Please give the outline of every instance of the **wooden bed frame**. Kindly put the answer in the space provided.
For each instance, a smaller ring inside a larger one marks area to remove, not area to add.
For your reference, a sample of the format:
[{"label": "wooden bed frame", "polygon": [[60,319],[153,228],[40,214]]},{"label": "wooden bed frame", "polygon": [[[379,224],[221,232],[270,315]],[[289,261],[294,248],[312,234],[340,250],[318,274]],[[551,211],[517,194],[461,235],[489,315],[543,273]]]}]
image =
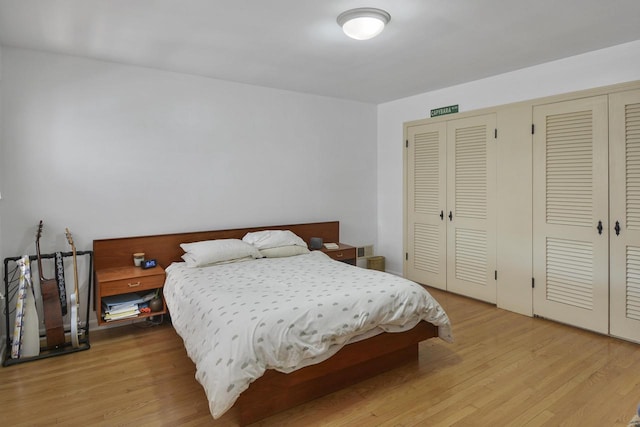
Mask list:
[{"label": "wooden bed frame", "polygon": [[[252,383],[248,390],[242,393],[235,405],[239,410],[240,424],[246,425],[310,400],[325,395],[413,360],[417,360],[419,342],[439,335],[437,327],[423,321],[411,330],[401,333],[384,333],[346,346],[335,355],[326,361],[286,374],[270,370]],[[311,237],[322,237],[325,242],[339,242],[339,221],[273,226],[268,226],[221,230],[96,240],[93,243],[95,271],[107,268],[126,266],[132,264],[132,253],[144,252],[148,258],[155,258],[161,266],[166,267],[173,262],[181,261],[182,250],[178,244],[206,240],[229,238],[241,238],[248,232],[270,229],[289,229],[309,243]]]}]

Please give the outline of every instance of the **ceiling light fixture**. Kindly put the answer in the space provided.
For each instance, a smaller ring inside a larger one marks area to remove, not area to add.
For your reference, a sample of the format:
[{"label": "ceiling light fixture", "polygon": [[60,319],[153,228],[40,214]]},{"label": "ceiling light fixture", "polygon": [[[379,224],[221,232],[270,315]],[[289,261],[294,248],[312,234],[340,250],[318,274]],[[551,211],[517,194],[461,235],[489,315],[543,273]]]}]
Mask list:
[{"label": "ceiling light fixture", "polygon": [[337,22],[343,29],[346,35],[357,40],[365,40],[373,38],[382,32],[386,24],[390,21],[391,17],[389,13],[383,10],[375,8],[356,8],[341,13],[337,18]]}]

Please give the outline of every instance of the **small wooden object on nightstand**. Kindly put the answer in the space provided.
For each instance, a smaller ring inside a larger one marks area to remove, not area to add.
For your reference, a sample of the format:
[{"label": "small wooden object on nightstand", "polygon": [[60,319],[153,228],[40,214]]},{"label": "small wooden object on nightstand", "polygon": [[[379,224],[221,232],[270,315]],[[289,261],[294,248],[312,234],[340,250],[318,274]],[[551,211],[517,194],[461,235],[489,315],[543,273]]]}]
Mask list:
[{"label": "small wooden object on nightstand", "polygon": [[97,320],[99,325],[110,324],[128,321],[167,313],[166,306],[163,298],[163,308],[161,311],[149,313],[141,313],[137,317],[107,322],[103,319],[104,311],[102,305],[102,298],[108,296],[149,291],[156,289],[162,290],[165,279],[165,271],[161,266],[145,269],[133,266],[128,266],[103,269],[96,271],[95,307],[97,315]]},{"label": "small wooden object on nightstand", "polygon": [[356,247],[355,247],[341,243],[338,243],[338,249],[328,249],[323,246],[320,250],[326,254],[333,259],[352,265],[356,266]]}]

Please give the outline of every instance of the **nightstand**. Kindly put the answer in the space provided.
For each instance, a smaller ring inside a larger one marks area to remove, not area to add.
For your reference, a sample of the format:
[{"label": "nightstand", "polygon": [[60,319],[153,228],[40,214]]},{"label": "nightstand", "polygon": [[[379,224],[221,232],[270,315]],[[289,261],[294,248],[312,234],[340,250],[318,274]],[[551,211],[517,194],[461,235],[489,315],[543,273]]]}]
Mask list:
[{"label": "nightstand", "polygon": [[148,269],[132,266],[103,269],[96,272],[95,307],[97,315],[97,320],[99,325],[118,323],[167,313],[166,305],[163,297],[163,305],[162,310],[150,313],[141,313],[135,317],[119,320],[115,320],[107,322],[103,318],[104,310],[102,306],[102,299],[107,296],[120,295],[134,293],[147,293],[156,289],[162,290],[165,279],[165,270],[160,266]]},{"label": "nightstand", "polygon": [[326,254],[331,258],[335,260],[340,261],[352,265],[356,266],[356,247],[355,247],[341,243],[338,243],[339,247],[338,249],[328,249],[323,246],[320,250]]}]

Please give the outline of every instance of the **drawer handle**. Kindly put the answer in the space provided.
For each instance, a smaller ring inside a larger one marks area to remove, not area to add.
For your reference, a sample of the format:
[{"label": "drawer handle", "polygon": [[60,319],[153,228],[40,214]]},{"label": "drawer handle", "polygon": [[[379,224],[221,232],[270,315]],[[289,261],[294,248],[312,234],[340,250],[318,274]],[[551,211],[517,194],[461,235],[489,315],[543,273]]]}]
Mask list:
[{"label": "drawer handle", "polygon": [[137,287],[141,285],[141,282],[139,281],[136,283],[129,283],[128,285],[130,288],[135,287]]},{"label": "drawer handle", "polygon": [[337,252],[336,257],[343,257],[343,253],[341,252],[339,253],[338,254]]}]

